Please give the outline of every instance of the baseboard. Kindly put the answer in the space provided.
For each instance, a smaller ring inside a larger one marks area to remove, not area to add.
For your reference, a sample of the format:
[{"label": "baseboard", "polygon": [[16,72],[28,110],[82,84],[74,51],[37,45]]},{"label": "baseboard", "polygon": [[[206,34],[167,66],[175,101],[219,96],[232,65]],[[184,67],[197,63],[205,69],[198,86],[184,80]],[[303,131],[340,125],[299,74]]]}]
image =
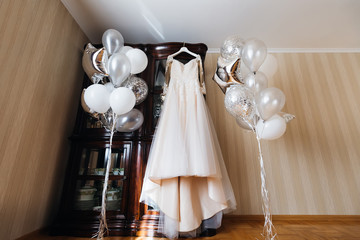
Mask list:
[{"label": "baseboard", "polygon": [[49,229],[49,227],[46,227],[39,229],[31,232],[16,239],[14,240],[22,240],[35,239],[32,237],[36,236],[41,235],[44,233],[48,233]]},{"label": "baseboard", "polygon": [[[275,221],[351,221],[360,222],[360,215],[272,215],[272,220]],[[260,221],[264,220],[264,216],[262,215],[226,215],[225,214],[224,219],[234,219],[241,221]]]}]

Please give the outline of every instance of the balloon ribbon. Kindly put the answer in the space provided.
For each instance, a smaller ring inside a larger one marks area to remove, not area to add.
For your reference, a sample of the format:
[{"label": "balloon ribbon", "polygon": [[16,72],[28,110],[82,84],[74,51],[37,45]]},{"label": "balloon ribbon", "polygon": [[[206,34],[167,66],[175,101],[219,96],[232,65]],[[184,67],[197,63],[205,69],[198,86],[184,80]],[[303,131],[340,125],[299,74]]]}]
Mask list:
[{"label": "balloon ribbon", "polygon": [[94,238],[95,236],[98,240],[102,240],[105,234],[109,231],[106,218],[106,196],[109,178],[109,174],[112,158],[111,159],[112,149],[112,143],[116,122],[116,114],[112,112],[112,119],[113,119],[112,123],[110,139],[110,143],[109,150],[107,158],[107,163],[105,177],[102,194],[102,205],[100,217],[100,221],[98,231],[93,237]]},{"label": "balloon ribbon", "polygon": [[263,236],[265,240],[272,240],[277,239],[277,235],[276,230],[272,222],[272,219],[270,211],[270,203],[268,191],[266,185],[266,175],[263,158],[261,144],[261,140],[260,135],[256,130],[255,125],[256,127],[257,120],[258,119],[254,118],[254,123],[256,124],[252,124],[248,119],[244,118],[243,119],[250,127],[254,133],[255,133],[258,145],[259,156],[258,156],[260,164],[261,185],[262,207],[263,212],[265,220],[262,236]]},{"label": "balloon ribbon", "polygon": [[261,181],[261,186],[262,204],[262,208],[265,219],[262,236],[263,236],[265,240],[270,240],[277,239],[277,235],[276,230],[272,222],[272,220],[270,210],[270,204],[267,187],[266,186],[266,176],[264,164],[261,147],[260,138],[258,134],[256,134],[256,138],[258,143],[259,155],[260,166],[261,170],[260,169]]}]

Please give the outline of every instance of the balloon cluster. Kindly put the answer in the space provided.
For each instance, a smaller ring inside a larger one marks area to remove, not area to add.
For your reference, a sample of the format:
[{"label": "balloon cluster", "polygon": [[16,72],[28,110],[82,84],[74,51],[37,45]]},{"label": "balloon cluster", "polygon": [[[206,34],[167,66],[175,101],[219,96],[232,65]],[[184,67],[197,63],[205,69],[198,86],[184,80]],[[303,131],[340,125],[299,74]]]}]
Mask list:
[{"label": "balloon cluster", "polygon": [[108,157],[106,167],[105,178],[103,183],[103,187],[99,231],[93,236],[100,240],[108,230],[106,214],[106,194],[108,186],[109,175],[111,164],[111,160],[112,142],[115,131],[124,132],[131,132],[140,128],[144,120],[143,114],[138,110],[133,107],[143,102],[148,94],[148,87],[145,81],[135,75],[145,70],[147,66],[148,62],[147,56],[142,50],[128,46],[124,46],[124,39],[120,32],[113,29],[107,29],[102,36],[102,41],[103,47],[98,49],[89,43],[86,47],[83,55],[82,62],[84,70],[93,84],[83,90],[81,98],[81,103],[84,110],[100,121],[105,128],[111,131]]},{"label": "balloon cluster", "polygon": [[[274,140],[280,137],[285,133],[287,121],[288,122],[295,117],[290,114],[281,113],[285,103],[285,95],[280,89],[273,87],[268,87],[268,80],[266,74],[259,70],[267,57],[267,49],[265,45],[261,40],[255,39],[249,39],[245,41],[236,35],[227,38],[222,45],[217,63],[217,68],[214,79],[225,94],[225,106],[227,110],[232,116],[236,118],[237,124],[242,128],[254,131],[260,139]],[[268,63],[271,61],[272,68],[269,63],[263,68],[272,75],[276,72],[276,60],[270,56]],[[244,69],[241,68],[242,62],[248,69],[248,73],[243,77]]]},{"label": "balloon cluster", "polygon": [[[268,87],[268,80],[265,71],[270,75],[275,74],[277,65],[275,58],[267,56],[267,49],[264,43],[257,39],[250,39],[245,41],[236,35],[227,38],[224,42],[220,52],[221,54],[217,62],[217,70],[213,78],[225,94],[224,104],[228,112],[235,118],[238,125],[245,129],[251,130],[255,133],[258,144],[260,168],[262,205],[265,220],[262,237],[266,240],[275,240],[277,235],[271,219],[270,204],[266,182],[266,176],[261,146],[261,139],[265,139],[269,140],[276,139],[282,136],[286,129],[286,124],[295,117],[290,114],[280,112],[284,106],[285,102],[285,95],[280,89],[273,87]],[[243,74],[242,63],[248,68],[248,74]],[[267,59],[269,59],[267,64],[265,64]],[[259,71],[260,67],[263,72]],[[266,66],[262,67],[263,63]]]},{"label": "balloon cluster", "polygon": [[100,121],[105,128],[110,130],[114,123],[116,124],[115,130],[122,132],[131,132],[136,130],[141,127],[144,119],[143,114],[138,110],[133,107],[143,102],[148,94],[148,87],[145,81],[134,75],[143,72],[147,66],[148,62],[147,56],[142,50],[128,46],[124,46],[124,38],[117,30],[109,29],[104,32],[102,39],[103,48],[98,49],[91,44],[87,44],[82,60],[84,70],[93,84],[84,90],[81,99],[82,106],[84,110]]}]

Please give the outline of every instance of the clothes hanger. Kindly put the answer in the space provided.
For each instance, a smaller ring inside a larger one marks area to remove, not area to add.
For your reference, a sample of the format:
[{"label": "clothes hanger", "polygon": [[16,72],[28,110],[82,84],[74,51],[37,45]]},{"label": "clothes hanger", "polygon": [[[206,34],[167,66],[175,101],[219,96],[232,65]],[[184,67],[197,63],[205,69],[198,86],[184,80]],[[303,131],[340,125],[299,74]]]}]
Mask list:
[{"label": "clothes hanger", "polygon": [[180,50],[172,54],[167,57],[167,63],[165,73],[165,80],[164,85],[163,92],[161,95],[161,96],[163,100],[167,92],[168,84],[169,86],[171,68],[171,64],[173,57],[177,56],[179,54],[184,52],[189,54],[189,55],[193,56],[197,59],[198,63],[199,73],[199,79],[201,86],[201,90],[204,95],[206,94],[203,69],[202,63],[200,55],[190,51],[186,46],[185,48],[185,42],[183,43],[183,47],[180,48]]},{"label": "clothes hanger", "polygon": [[199,56],[200,55],[193,52],[191,52],[185,45],[185,41],[183,44],[183,47],[179,48],[181,49],[176,52],[168,56],[168,60],[170,58],[172,58],[183,52],[188,54],[194,57],[198,58]]}]

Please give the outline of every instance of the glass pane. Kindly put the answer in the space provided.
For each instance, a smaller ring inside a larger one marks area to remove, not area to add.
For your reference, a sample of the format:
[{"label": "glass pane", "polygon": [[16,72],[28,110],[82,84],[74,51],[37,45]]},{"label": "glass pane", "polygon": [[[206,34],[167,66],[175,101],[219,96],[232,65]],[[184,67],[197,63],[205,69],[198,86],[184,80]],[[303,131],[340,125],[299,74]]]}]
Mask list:
[{"label": "glass pane", "polygon": [[162,91],[162,87],[164,86],[165,78],[166,60],[164,59],[165,60],[160,60],[156,61],[155,66],[155,75],[154,90]]},{"label": "glass pane", "polygon": [[100,121],[98,121],[98,119],[92,117],[88,115],[87,114],[86,121],[86,128],[102,128],[102,125]]},{"label": "glass pane", "polygon": [[125,162],[124,158],[126,150],[124,149],[118,150],[120,149],[112,149],[111,160],[112,158],[110,170],[110,174],[117,175],[124,175],[124,168]]},{"label": "glass pane", "polygon": [[160,94],[154,94],[153,97],[153,122],[152,120],[153,126],[151,127],[155,128],[157,125],[159,117],[160,117],[162,105],[163,104],[162,99]]},{"label": "glass pane", "polygon": [[[78,180],[76,188],[76,196],[74,205],[74,209],[77,210],[88,211],[86,210],[101,211],[101,204],[103,184],[104,180]],[[106,198],[107,210],[114,210],[121,211],[121,205],[123,185],[123,180],[110,180],[108,183],[108,188]]]},{"label": "glass pane", "polygon": [[[105,175],[106,166],[109,153],[109,149],[84,148],[82,152],[80,168],[79,169],[79,175]],[[124,169],[125,161],[124,157],[126,153],[126,149],[112,149],[110,174],[117,175],[125,175]]]}]

